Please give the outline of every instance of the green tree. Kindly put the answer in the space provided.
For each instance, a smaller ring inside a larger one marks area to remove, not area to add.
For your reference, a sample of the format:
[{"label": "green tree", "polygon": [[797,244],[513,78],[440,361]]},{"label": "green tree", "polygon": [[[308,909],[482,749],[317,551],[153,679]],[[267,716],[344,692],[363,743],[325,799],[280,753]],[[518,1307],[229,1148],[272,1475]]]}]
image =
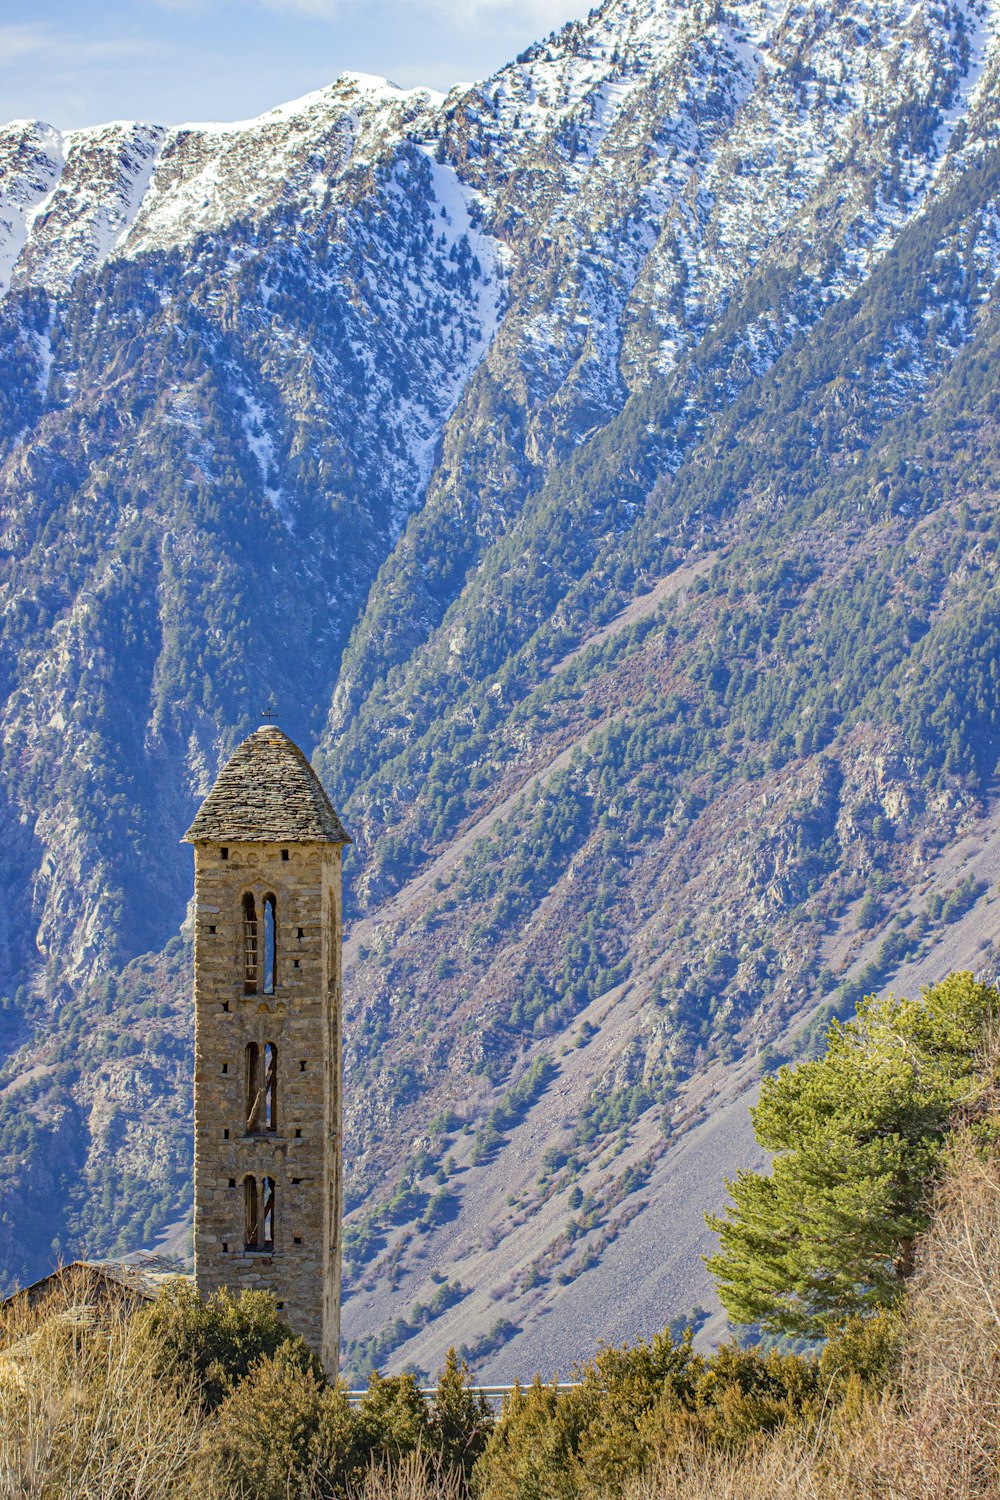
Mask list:
[{"label": "green tree", "polygon": [[859,906],[856,919],[856,925],[859,931],[867,931],[876,926],[881,915],[881,904],[873,892],[867,891]]},{"label": "green tree", "polygon": [[468,1478],[476,1461],[483,1451],[493,1424],[492,1413],[486,1398],[471,1391],[469,1370],[465,1360],[460,1360],[452,1346],[447,1353],[445,1365],[439,1377],[430,1415],[431,1438],[444,1464],[459,1467]]},{"label": "green tree", "polygon": [[262,1358],[274,1356],[283,1345],[298,1367],[320,1375],[319,1365],[302,1339],[292,1333],[279,1316],[274,1298],[269,1293],[245,1290],[235,1298],[224,1288],[203,1301],[191,1283],[180,1278],[167,1284],[146,1316],[165,1363],[184,1373],[192,1371],[199,1383],[203,1407],[208,1411],[219,1405]]},{"label": "green tree", "polygon": [[786,1067],[762,1083],[760,1101],[752,1112],[757,1141],[775,1156],[770,1176],[744,1170],[728,1185],[732,1200],[721,1217],[708,1217],[721,1245],[708,1262],[728,1314],[739,1323],[758,1323],[773,1331],[819,1336],[845,1317],[893,1304],[912,1262],[912,1239],[928,1222],[928,1188],[937,1171],[955,1107],[971,1104],[980,1088],[976,1064],[986,1025],[1000,1010],[998,991],[961,972],[924,991],[922,1000],[866,998],[859,1004],[855,1020],[830,1026],[826,1054],[820,1059]]},{"label": "green tree", "polygon": [[286,1343],[272,1356],[263,1358],[219,1407],[207,1447],[210,1454],[208,1465],[212,1476],[230,1487],[230,1492],[261,1500],[294,1500],[312,1495],[320,1456],[324,1395],[322,1379],[314,1371],[303,1369],[292,1346]]},{"label": "green tree", "polygon": [[[600,1500],[626,1492],[640,1475],[654,1476],[659,1464],[686,1463],[695,1447],[731,1450],[760,1443],[762,1434],[816,1420],[823,1398],[818,1361],[814,1358],[726,1346],[706,1358],[695,1351],[688,1335],[676,1342],[666,1330],[649,1341],[619,1348],[605,1347],[576,1371],[580,1383],[562,1393],[537,1379],[529,1388],[516,1388],[504,1407],[473,1475],[475,1493],[490,1500]],[[840,1366],[850,1364],[846,1352]]]},{"label": "green tree", "polygon": [[387,1456],[391,1459],[397,1459],[419,1448],[428,1449],[430,1426],[427,1404],[411,1374],[384,1377],[374,1370],[357,1412],[358,1452],[366,1456]]}]

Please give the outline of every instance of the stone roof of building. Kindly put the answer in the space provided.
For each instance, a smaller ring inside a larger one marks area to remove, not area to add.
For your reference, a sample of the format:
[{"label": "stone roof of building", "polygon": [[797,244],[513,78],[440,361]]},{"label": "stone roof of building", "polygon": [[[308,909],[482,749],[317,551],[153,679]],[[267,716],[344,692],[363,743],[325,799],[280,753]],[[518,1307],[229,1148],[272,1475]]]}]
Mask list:
[{"label": "stone roof of building", "polygon": [[178,1264],[165,1257],[144,1256],[140,1261],[128,1262],[119,1260],[93,1261],[78,1260],[59,1268],[3,1299],[0,1305],[5,1307],[17,1297],[24,1296],[30,1304],[35,1304],[63,1282],[71,1286],[75,1284],[82,1293],[89,1293],[92,1300],[116,1290],[144,1301],[154,1301],[164,1283],[178,1279],[193,1280]]},{"label": "stone roof of building", "polygon": [[301,749],[275,725],[265,724],[243,741],[226,763],[183,839],[189,842],[285,842],[316,841],[343,844],[351,842],[321,783]]}]

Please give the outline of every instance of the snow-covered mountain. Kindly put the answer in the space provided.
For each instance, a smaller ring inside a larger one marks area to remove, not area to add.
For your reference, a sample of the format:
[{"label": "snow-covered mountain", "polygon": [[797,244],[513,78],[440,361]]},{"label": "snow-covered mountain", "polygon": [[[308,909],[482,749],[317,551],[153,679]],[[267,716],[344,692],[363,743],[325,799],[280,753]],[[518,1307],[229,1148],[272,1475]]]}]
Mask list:
[{"label": "snow-covered mountain", "polygon": [[[452,1340],[513,1373],[585,1350],[600,1333],[640,1332],[708,1297],[698,1273],[702,1196],[678,1194],[688,1159],[713,1203],[745,1146],[718,1101],[751,1086],[761,1047],[781,1048],[814,1006],[924,950],[931,966],[951,938],[914,893],[941,866],[958,891],[957,841],[985,811],[992,764],[994,286],[1000,262],[997,15],[987,0],[856,0],[782,5],[610,0],[481,83],[439,95],[356,74],[250,122],[173,127],[125,122],[65,133],[23,120],[0,129],[0,815],[3,830],[0,1160],[27,1217],[0,1230],[0,1256],[11,1278],[44,1267],[54,1252],[150,1242],[179,1215],[188,1191],[185,910],[191,873],[176,838],[223,756],[274,694],[283,726],[313,748],[354,835],[351,1047],[354,1233],[347,1317],[356,1368],[373,1356],[430,1365]],[[676,1247],[640,1279],[628,1268],[664,1236]],[[881,915],[873,928],[854,926],[865,891]],[[559,1305],[562,1343],[544,1332]]]}]

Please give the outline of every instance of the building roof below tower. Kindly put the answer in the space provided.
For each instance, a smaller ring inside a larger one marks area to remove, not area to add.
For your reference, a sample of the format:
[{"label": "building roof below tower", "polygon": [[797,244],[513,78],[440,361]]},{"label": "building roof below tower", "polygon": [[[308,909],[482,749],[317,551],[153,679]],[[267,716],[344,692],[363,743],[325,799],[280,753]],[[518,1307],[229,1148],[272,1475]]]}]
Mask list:
[{"label": "building roof below tower", "polygon": [[342,844],[351,842],[316,773],[298,746],[275,725],[265,724],[244,740],[226,763],[183,839],[188,842],[324,842]]},{"label": "building roof below tower", "polygon": [[181,1280],[193,1283],[193,1278],[170,1258],[147,1255],[131,1262],[120,1260],[92,1261],[79,1260],[57,1268],[36,1281],[4,1297],[0,1305],[5,1308],[21,1296],[33,1307],[61,1288],[72,1293],[74,1301],[82,1305],[91,1304],[116,1296],[142,1301],[154,1301],[165,1283]]}]

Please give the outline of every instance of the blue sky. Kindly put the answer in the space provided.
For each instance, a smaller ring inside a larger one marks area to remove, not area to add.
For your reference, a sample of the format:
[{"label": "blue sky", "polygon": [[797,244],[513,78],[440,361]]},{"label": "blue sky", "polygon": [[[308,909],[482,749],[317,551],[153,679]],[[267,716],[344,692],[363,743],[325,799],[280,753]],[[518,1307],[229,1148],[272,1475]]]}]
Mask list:
[{"label": "blue sky", "polygon": [[37,117],[62,129],[132,117],[166,124],[246,118],[328,83],[341,72],[352,69],[384,75],[404,86],[426,84],[445,91],[454,81],[482,78],[567,19],[585,14],[593,0],[253,0],[244,4],[221,0],[114,0],[80,5],[79,0],[4,0],[0,21],[0,120]]}]

